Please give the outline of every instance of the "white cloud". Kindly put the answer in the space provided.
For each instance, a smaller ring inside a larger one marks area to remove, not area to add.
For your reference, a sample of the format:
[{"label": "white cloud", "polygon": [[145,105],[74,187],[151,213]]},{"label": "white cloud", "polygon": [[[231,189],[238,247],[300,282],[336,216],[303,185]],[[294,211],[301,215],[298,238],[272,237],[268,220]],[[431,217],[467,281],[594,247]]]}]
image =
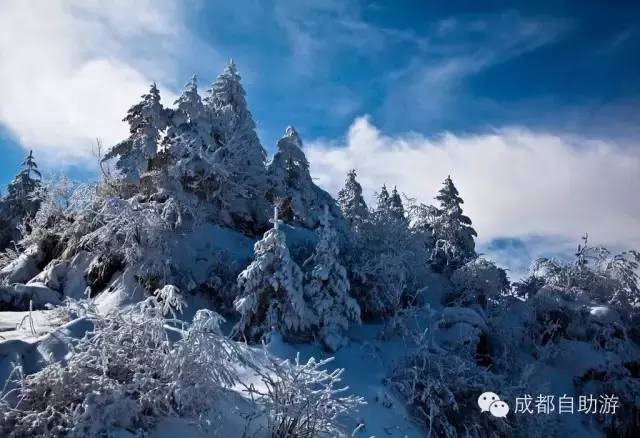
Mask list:
[{"label": "white cloud", "polygon": [[7,0],[0,3],[0,120],[24,147],[34,149],[39,159],[59,163],[91,162],[92,149],[96,136],[109,145],[127,136],[127,128],[121,121],[129,106],[136,102],[154,80],[159,81],[164,103],[172,103],[174,96],[163,82],[176,60],[167,56],[176,52],[188,38],[173,0],[109,1],[51,0],[47,1],[25,0]]},{"label": "white cloud", "polygon": [[614,246],[640,245],[640,205],[637,201],[637,192],[640,185],[640,152],[611,143],[572,136],[562,136],[516,128],[505,128],[481,135],[454,135],[448,133],[432,139],[413,133],[395,136],[383,135],[365,116],[354,120],[344,141],[335,142],[317,141],[309,143],[307,154],[318,183],[335,194],[342,184],[346,173],[351,168],[356,168],[369,200],[382,183],[398,186],[401,191],[424,202],[431,203],[444,178],[450,173],[464,200],[464,209],[472,218],[482,243],[503,236],[564,236],[577,241],[582,233],[589,232],[594,241]]}]

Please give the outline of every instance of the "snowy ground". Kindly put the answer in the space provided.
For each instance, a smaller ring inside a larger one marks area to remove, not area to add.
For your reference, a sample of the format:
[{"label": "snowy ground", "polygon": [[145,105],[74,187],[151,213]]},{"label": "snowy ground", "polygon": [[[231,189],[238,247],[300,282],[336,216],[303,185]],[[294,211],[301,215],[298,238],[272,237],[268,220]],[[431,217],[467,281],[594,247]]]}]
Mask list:
[{"label": "snowy ground", "polygon": [[[404,405],[389,390],[384,381],[388,369],[406,353],[406,346],[401,339],[381,340],[378,336],[383,327],[375,324],[366,324],[351,330],[352,341],[350,345],[337,352],[334,361],[329,364],[330,369],[345,368],[343,383],[349,387],[349,392],[364,397],[367,404],[361,407],[357,417],[344,421],[350,431],[354,429],[361,423],[365,424],[356,436],[377,437],[422,437],[420,430],[410,422]],[[0,355],[4,355],[5,362],[16,354],[25,360],[37,351],[46,350],[51,342],[51,334],[60,324],[49,311],[33,311],[35,334],[31,333],[29,322],[25,321],[20,328],[16,328],[29,312],[0,312],[0,334],[6,339],[0,339]],[[210,419],[216,427],[210,431],[200,429],[196,424],[180,419],[168,419],[160,422],[150,436],[160,438],[175,436],[208,437],[214,429],[217,436],[243,436],[246,421],[244,417],[250,410],[243,387],[237,386],[221,409],[225,414]],[[294,360],[298,351],[303,362],[313,356],[318,359],[329,357],[319,347],[307,344],[293,345],[283,342],[275,336],[267,347],[276,357]],[[259,379],[248,369],[242,373],[243,383],[260,385]],[[256,421],[248,436],[261,436],[259,420]],[[119,431],[116,436],[124,437],[133,436],[129,431]],[[73,322],[62,327],[60,333],[64,332]],[[35,362],[26,367],[39,367]]]},{"label": "snowy ground", "polygon": [[[336,352],[334,361],[330,363],[329,369],[344,368],[343,383],[350,388],[347,392],[364,397],[367,404],[360,408],[357,416],[343,421],[349,432],[355,430],[360,423],[364,424],[354,436],[361,437],[395,437],[418,438],[424,436],[420,429],[410,421],[408,414],[402,402],[393,395],[385,384],[386,370],[406,353],[406,347],[402,340],[385,341],[379,340],[377,336],[382,328],[380,325],[367,324],[352,331],[354,338],[350,345]],[[251,409],[245,399],[246,395],[241,385],[234,388],[236,395],[231,398],[234,402],[225,407],[225,415],[220,418],[211,418],[212,422],[217,422],[216,436],[243,436],[245,426],[244,415]],[[301,362],[306,362],[311,356],[320,359],[329,356],[313,345],[290,345],[275,337],[267,347],[270,352],[279,358],[295,360],[296,355],[299,351]],[[202,437],[211,436],[210,433],[180,419],[168,419],[161,422],[149,435],[154,438],[165,438],[179,436]],[[243,384],[261,386],[260,380],[250,371],[246,370],[242,375]],[[266,436],[258,421],[249,428],[248,436]],[[123,437],[133,436],[122,431],[118,436]]]},{"label": "snowy ground", "polygon": [[15,340],[20,340],[31,343],[36,341],[38,338],[51,332],[56,328],[61,325],[61,321],[53,316],[52,311],[46,310],[31,311],[32,322],[30,322],[30,312],[26,311],[22,312],[16,312],[6,311],[0,312],[0,341]]},{"label": "snowy ground", "polygon": [[[383,339],[379,336],[385,327],[380,324],[366,324],[351,328],[349,334],[351,341],[349,345],[339,350],[328,365],[330,369],[345,368],[341,384],[349,387],[348,392],[364,398],[366,402],[355,417],[343,420],[349,433],[362,424],[355,436],[370,437],[420,437],[424,434],[410,420],[404,405],[390,390],[385,383],[385,378],[392,367],[407,354],[409,348],[402,338]],[[5,380],[14,364],[21,364],[27,372],[34,372],[46,364],[43,359],[52,353],[58,361],[67,354],[64,341],[65,336],[80,337],[92,327],[82,320],[66,322],[56,318],[55,311],[33,311],[32,315],[35,333],[31,333],[31,326],[25,318],[30,312],[0,312],[0,335],[5,338],[0,340],[0,379]],[[193,421],[171,418],[161,421],[155,429],[150,432],[150,437],[163,438],[177,436],[201,437],[210,436],[265,436],[265,430],[259,419],[254,420],[248,429],[246,417],[253,410],[242,385],[237,385],[220,408],[221,413],[211,418],[212,430],[203,430]],[[299,352],[301,362],[306,362],[311,356],[321,360],[330,356],[318,346],[311,344],[289,344],[282,341],[277,335],[273,335],[267,349],[277,358],[294,360]],[[101,312],[117,309],[131,301],[131,296],[124,296],[121,287],[97,296],[94,301]],[[204,297],[190,294],[187,298],[188,306],[181,316],[189,322],[198,309],[211,306]],[[244,384],[262,385],[260,380],[252,370],[239,370]],[[431,290],[429,301],[438,302],[441,291]],[[114,431],[118,437],[132,437],[131,431]],[[225,325],[225,331],[229,330],[235,321],[228,321]],[[258,347],[250,347],[260,356]]]}]

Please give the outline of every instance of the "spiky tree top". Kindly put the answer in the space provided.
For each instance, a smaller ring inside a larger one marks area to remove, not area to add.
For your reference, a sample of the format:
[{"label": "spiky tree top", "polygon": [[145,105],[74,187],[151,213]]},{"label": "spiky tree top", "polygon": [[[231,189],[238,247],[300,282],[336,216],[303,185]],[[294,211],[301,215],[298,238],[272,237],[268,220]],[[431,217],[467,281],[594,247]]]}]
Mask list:
[{"label": "spiky tree top", "polygon": [[246,97],[246,93],[241,84],[241,77],[233,60],[230,60],[221,74],[216,79],[212,85],[209,95],[205,100],[208,105],[219,108],[230,104],[234,109],[243,110],[247,108]]},{"label": "spiky tree top", "polygon": [[230,61],[222,73],[215,81],[205,101],[207,109],[212,115],[214,126],[214,140],[218,146],[225,148],[225,162],[230,172],[239,180],[245,181],[249,185],[256,188],[262,184],[265,171],[266,152],[260,143],[255,131],[256,125],[247,106],[244,89],[241,84],[241,79],[234,62]]},{"label": "spiky tree top", "polygon": [[269,166],[269,172],[273,178],[288,185],[299,189],[311,183],[311,177],[309,171],[309,164],[303,151],[302,152],[303,142],[294,127],[290,126],[286,130],[284,136],[277,142],[277,150]]},{"label": "spiky tree top", "polygon": [[157,155],[160,131],[167,127],[167,112],[160,102],[160,95],[157,86],[153,82],[148,93],[144,94],[141,101],[129,109],[124,121],[128,122],[130,129],[130,137],[116,145],[104,156],[103,161],[118,158],[116,166],[128,180],[136,182],[142,173],[149,170],[149,162]]},{"label": "spiky tree top", "polygon": [[22,168],[8,186],[7,200],[12,212],[12,216],[21,220],[26,216],[34,216],[41,204],[42,186],[40,173],[32,151],[30,151],[21,164]]},{"label": "spiky tree top", "polygon": [[130,108],[127,114],[123,120],[129,123],[131,135],[143,134],[151,127],[157,127],[164,124],[161,120],[164,110],[160,101],[160,94],[156,84],[154,82],[150,87],[149,92],[141,96],[142,100]]},{"label": "spiky tree top", "polygon": [[[179,120],[179,122],[192,124],[197,122],[202,116],[204,112],[204,106],[203,104],[197,88],[197,77],[194,75],[188,83],[184,87],[181,95],[175,102],[176,108],[176,112],[184,117],[184,119]],[[178,124],[175,119],[174,123]]]},{"label": "spiky tree top", "polygon": [[212,124],[208,113],[206,112],[197,88],[197,78],[195,74],[190,81],[184,86],[182,93],[175,102],[176,108],[172,113],[166,136],[163,140],[163,147],[169,150],[174,159],[188,158],[192,159],[201,158],[202,153],[210,151],[208,145],[212,143]]},{"label": "spiky tree top", "polygon": [[27,178],[31,178],[31,173],[34,173],[38,179],[41,179],[41,173],[37,170],[38,168],[37,164],[33,156],[33,152],[34,151],[30,150],[29,154],[22,163],[23,168],[22,173],[26,173]]},{"label": "spiky tree top", "polygon": [[38,169],[38,166],[33,155],[32,149],[22,162],[21,164],[22,168],[9,185],[8,188],[8,192],[9,198],[15,201],[19,200],[23,200],[29,195],[38,187],[40,186],[41,174]]},{"label": "spiky tree top", "polygon": [[386,185],[383,185],[380,191],[377,195],[377,212],[387,212],[390,207],[390,196],[386,187]]},{"label": "spiky tree top", "polygon": [[348,172],[344,187],[338,192],[338,203],[344,216],[352,225],[356,225],[366,218],[368,217],[369,211],[365,201],[362,195],[362,187],[356,179],[357,175],[355,169]]},{"label": "spiky tree top", "polygon": [[445,269],[452,270],[477,257],[474,239],[477,235],[470,218],[464,215],[461,206],[463,201],[449,175],[445,180],[442,188],[436,197],[440,204],[436,211],[432,226],[434,238],[436,239],[436,247],[432,255],[433,265],[439,270]]},{"label": "spiky tree top", "polygon": [[403,204],[397,188],[395,186],[390,197],[389,202],[390,207],[390,211],[393,217],[400,220],[405,220],[405,212]]},{"label": "spiky tree top", "polygon": [[[435,198],[440,202],[440,209],[442,212],[450,217],[455,219],[462,224],[468,225],[472,224],[471,219],[463,214],[461,206],[464,202],[453,182],[450,176],[448,176],[443,183],[443,187],[439,190],[438,194]],[[471,229],[474,236],[477,236],[475,230]]]}]

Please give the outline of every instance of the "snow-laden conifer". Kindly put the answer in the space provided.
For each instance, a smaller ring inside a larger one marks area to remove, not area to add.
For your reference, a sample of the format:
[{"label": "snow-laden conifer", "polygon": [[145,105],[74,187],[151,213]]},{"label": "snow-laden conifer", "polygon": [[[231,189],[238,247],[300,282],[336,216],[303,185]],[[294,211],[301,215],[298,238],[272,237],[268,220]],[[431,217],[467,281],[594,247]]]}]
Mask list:
[{"label": "snow-laden conifer", "polygon": [[149,92],[143,95],[141,101],[129,109],[124,121],[128,122],[130,130],[129,138],[117,144],[103,157],[103,161],[117,158],[116,167],[127,179],[133,182],[137,182],[142,174],[150,169],[152,161],[158,152],[158,144],[160,137],[160,132],[167,127],[167,117],[168,113],[161,104],[159,91],[155,83],[150,86]]},{"label": "snow-laden conifer", "polygon": [[395,185],[389,200],[389,204],[390,212],[393,217],[398,220],[405,221],[405,211],[402,200],[398,191]]},{"label": "snow-laden conifer", "polygon": [[449,175],[444,182],[436,197],[440,204],[432,224],[432,228],[436,244],[432,254],[432,266],[439,271],[451,271],[477,256],[475,249],[475,238],[477,234],[472,225],[471,219],[463,213],[461,206],[463,201]]},{"label": "snow-laden conifer", "polygon": [[383,185],[380,191],[376,196],[377,200],[376,212],[386,214],[388,213],[391,207],[391,198],[386,186],[387,185]]},{"label": "snow-laden conifer", "polygon": [[348,172],[344,187],[338,192],[338,203],[344,216],[352,226],[356,227],[369,217],[369,211],[367,205],[362,195],[362,187],[356,179],[357,174],[354,168]]},{"label": "snow-laden conifer", "polygon": [[195,74],[190,81],[184,86],[182,93],[175,102],[176,108],[172,113],[167,134],[164,140],[163,146],[167,148],[172,157],[177,161],[192,158],[207,149],[208,143],[211,139],[211,122],[206,112],[197,88],[197,79]]},{"label": "snow-laden conifer", "polygon": [[302,152],[303,144],[301,139],[294,127],[290,126],[285,129],[285,135],[277,142],[277,150],[272,160],[269,165],[270,174],[279,181],[284,183],[289,186],[300,189],[311,181],[309,170],[309,164],[303,151]]},{"label": "snow-laden conifer", "polygon": [[318,335],[323,345],[333,352],[346,343],[344,333],[351,323],[360,323],[360,309],[358,304],[350,295],[350,286],[346,270],[338,259],[339,251],[337,243],[337,234],[331,226],[328,208],[326,208],[321,224],[318,229],[319,241],[312,256],[305,262],[305,266],[308,270],[305,288],[305,295],[317,315]]},{"label": "snow-laden conifer", "polygon": [[285,234],[279,229],[278,208],[274,207],[274,227],[265,233],[262,239],[254,244],[254,260],[238,277],[238,286],[240,293],[234,304],[241,317],[236,327],[237,333],[250,341],[258,340],[273,328],[282,334],[285,338],[298,336],[310,327],[313,322],[312,313],[305,302],[303,294],[303,274],[299,267],[291,258],[286,243]]},{"label": "snow-laden conifer", "polygon": [[293,223],[300,223],[308,227],[315,227],[322,218],[324,205],[335,204],[330,195],[315,185],[310,174],[309,165],[303,150],[303,141],[294,127],[290,126],[286,130],[284,136],[278,141],[276,153],[268,166],[269,187],[268,196],[273,199],[279,199],[282,207],[281,216],[285,221]]},{"label": "snow-laden conifer", "polygon": [[44,190],[42,184],[42,177],[32,151],[30,151],[28,156],[22,161],[22,168],[9,184],[7,190],[7,194],[5,198],[0,200],[0,250],[5,248],[12,241],[17,242],[21,236],[19,228],[24,220],[32,218],[40,208],[44,194]]},{"label": "snow-laden conifer", "polygon": [[234,62],[230,61],[223,71],[214,82],[205,100],[205,104],[213,119],[214,127],[214,138],[215,146],[224,148],[224,161],[231,174],[237,179],[256,189],[261,187],[264,182],[266,153],[259,140],[255,130],[256,126],[246,101],[244,88],[241,83],[241,78]]}]

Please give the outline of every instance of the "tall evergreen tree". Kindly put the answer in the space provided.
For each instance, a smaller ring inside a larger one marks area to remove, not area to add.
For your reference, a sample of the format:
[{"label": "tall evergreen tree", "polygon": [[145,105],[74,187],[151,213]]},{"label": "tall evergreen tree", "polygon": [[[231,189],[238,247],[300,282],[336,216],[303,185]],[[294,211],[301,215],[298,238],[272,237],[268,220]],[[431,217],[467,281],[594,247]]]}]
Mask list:
[{"label": "tall evergreen tree", "polygon": [[470,260],[477,257],[474,238],[478,235],[472,226],[471,219],[464,214],[461,205],[463,201],[449,175],[445,180],[436,198],[440,204],[437,210],[432,227],[434,237],[436,241],[436,247],[432,256],[434,266],[440,270],[453,270]]},{"label": "tall evergreen tree", "polygon": [[104,156],[103,161],[112,159],[117,157],[116,167],[130,181],[137,182],[142,174],[150,169],[152,161],[157,155],[160,132],[166,128],[167,124],[168,113],[161,104],[159,91],[155,83],[150,86],[149,92],[143,95],[141,101],[129,109],[124,121],[128,122],[130,130],[130,137],[116,145]]},{"label": "tall evergreen tree", "polygon": [[279,198],[283,205],[283,217],[286,221],[301,223],[309,227],[316,227],[323,215],[323,206],[333,204],[332,199],[329,194],[315,185],[309,172],[309,164],[303,151],[303,142],[295,128],[289,126],[286,130],[284,136],[277,142],[277,151],[268,166],[269,189],[268,196],[273,199]]},{"label": "tall evergreen tree", "polygon": [[34,216],[40,208],[42,201],[41,192],[42,186],[40,173],[32,151],[23,160],[21,169],[8,186],[6,198],[0,201],[0,250],[6,248],[11,241],[17,241],[21,237],[17,226],[25,219]]},{"label": "tall evergreen tree", "polygon": [[197,123],[199,123],[204,113],[204,106],[201,98],[198,93],[197,84],[197,77],[194,75],[188,83],[183,88],[182,93],[175,102],[176,108],[176,113],[173,118],[174,125],[179,126],[192,126]]},{"label": "tall evergreen tree", "polygon": [[303,144],[301,139],[294,127],[290,126],[286,128],[285,135],[277,142],[277,150],[273,158],[268,167],[270,176],[274,179],[284,184],[289,187],[297,189],[303,189],[310,185],[312,181],[309,171],[309,164],[303,151]]},{"label": "tall evergreen tree", "polygon": [[28,156],[23,160],[21,169],[8,186],[8,190],[7,199],[13,209],[20,213],[30,214],[35,212],[39,203],[35,198],[37,189],[41,186],[41,173],[40,173],[32,151],[30,151]]},{"label": "tall evergreen tree", "polygon": [[405,221],[405,212],[403,204],[400,196],[398,192],[395,186],[389,199],[390,211],[391,215],[396,219],[403,221]]},{"label": "tall evergreen tree", "polygon": [[303,295],[302,272],[296,263],[292,260],[286,244],[285,235],[279,228],[278,210],[276,206],[274,216],[274,227],[265,233],[262,239],[255,244],[254,249],[255,260],[238,276],[238,286],[241,292],[234,304],[241,317],[235,328],[237,333],[250,341],[257,341],[273,328],[286,337],[295,337],[310,327],[314,320],[313,313],[307,306]]},{"label": "tall evergreen tree", "polygon": [[376,212],[385,214],[389,212],[391,205],[391,199],[385,184],[383,185],[380,191],[377,195],[377,203]]},{"label": "tall evergreen tree", "polygon": [[252,116],[247,106],[244,89],[241,83],[241,78],[234,62],[230,61],[222,73],[214,82],[208,96],[205,100],[205,104],[213,119],[213,140],[216,146],[225,149],[217,155],[222,157],[228,170],[238,182],[242,182],[255,191],[260,189],[264,185],[266,152],[262,146],[255,131],[256,126]]},{"label": "tall evergreen tree", "polygon": [[356,179],[357,175],[355,169],[348,172],[344,187],[338,192],[338,203],[345,218],[349,221],[352,226],[359,226],[369,215],[369,211],[365,201],[362,195],[362,187]]},{"label": "tall evergreen tree", "polygon": [[179,161],[181,169],[187,162],[204,158],[209,158],[214,150],[211,139],[212,129],[211,120],[198,93],[196,75],[184,86],[182,93],[175,102],[176,108],[171,113],[166,135],[163,141],[163,148],[167,150],[175,161]]},{"label": "tall evergreen tree", "polygon": [[316,313],[320,340],[327,349],[334,351],[345,344],[344,332],[348,329],[350,322],[360,323],[360,308],[357,302],[350,295],[350,286],[346,270],[338,260],[339,251],[337,243],[337,234],[331,226],[328,206],[326,206],[318,232],[319,240],[314,252],[310,258],[305,262],[305,266],[308,270],[305,288],[305,295],[310,301],[311,307]]}]

